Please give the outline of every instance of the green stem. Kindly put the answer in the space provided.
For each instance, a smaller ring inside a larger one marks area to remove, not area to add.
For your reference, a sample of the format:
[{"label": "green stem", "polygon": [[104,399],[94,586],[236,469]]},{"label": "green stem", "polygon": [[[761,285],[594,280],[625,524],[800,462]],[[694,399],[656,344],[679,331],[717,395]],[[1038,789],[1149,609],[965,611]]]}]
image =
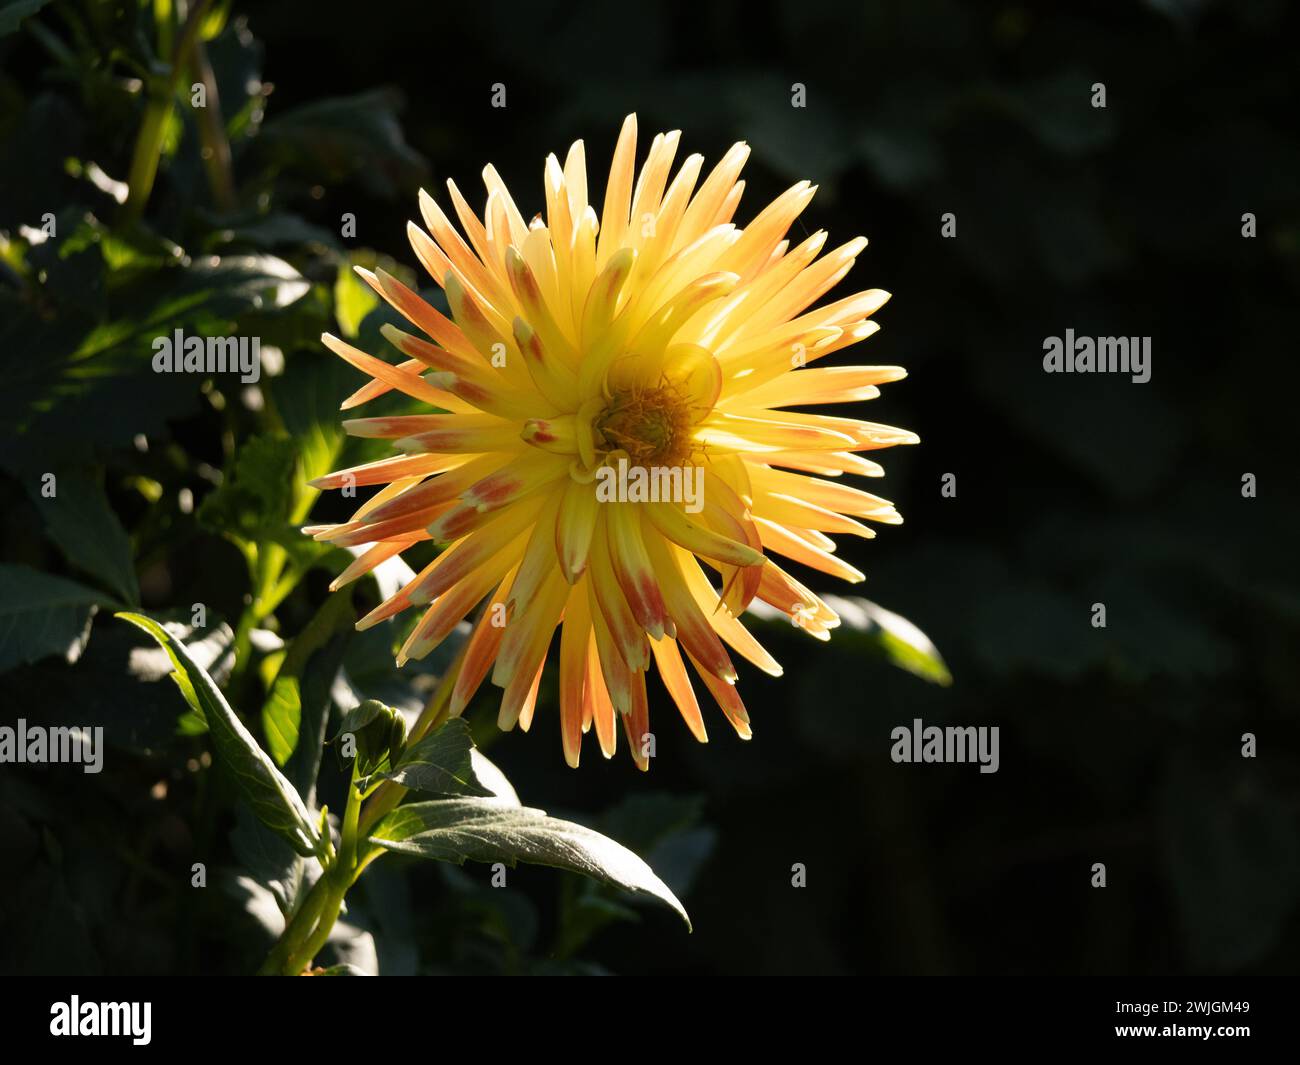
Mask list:
[{"label": "green stem", "polygon": [[[259,971],[261,975],[293,975],[302,972],[325,945],[341,911],[346,893],[370,864],[385,853],[384,849],[366,842],[370,829],[405,797],[407,789],[387,781],[363,804],[358,782],[357,765],[354,761],[342,826],[342,837],[336,860],[328,866],[282,934]],[[408,738],[408,744],[416,742],[445,719],[456,680],[468,648],[468,640],[440,680]]]},{"label": "green stem", "polygon": [[286,550],[278,544],[272,542],[261,551],[253,544],[245,554],[250,564],[251,598],[241,615],[235,631],[234,660],[230,682],[230,689],[237,692],[250,657],[252,630],[262,624],[296,586],[297,575],[291,574],[282,578],[282,572],[288,557]]},{"label": "green stem", "polygon": [[351,874],[356,862],[358,824],[361,801],[358,783],[358,762],[354,758],[351,779],[349,786],[348,799],[344,814],[338,866],[347,870],[347,874]]},{"label": "green stem", "polygon": [[158,34],[159,50],[160,54],[168,54],[173,47],[174,27],[174,21],[175,15],[172,0],[154,0],[154,15]]},{"label": "green stem", "polygon": [[316,929],[305,945],[292,955],[284,971],[284,976],[300,973],[309,966],[312,960],[325,945],[341,912],[347,886],[335,885],[329,896]]},{"label": "green stem", "polygon": [[259,620],[263,620],[270,615],[297,586],[300,574],[292,572],[280,577],[261,600],[259,612]]},{"label": "green stem", "polygon": [[196,118],[202,149],[202,155],[214,201],[218,208],[227,212],[233,211],[237,205],[233,178],[231,150],[226,134],[215,76],[202,41],[196,41],[193,50],[193,66],[195,79],[204,85],[206,106],[199,109]]},{"label": "green stem", "polygon": [[318,918],[328,898],[331,883],[325,872],[320,877],[289,922],[259,970],[257,975],[279,975],[288,971],[287,967],[291,955],[299,949],[306,938],[315,927]]},{"label": "green stem", "polygon": [[354,762],[343,819],[341,844],[335,861],[325,869],[298,911],[288,924],[259,971],[261,975],[293,975],[303,971],[325,944],[342,910],[345,895],[355,882],[361,871],[376,855],[368,853],[358,862],[358,826],[361,802],[357,781],[357,766]]},{"label": "green stem", "polygon": [[[242,679],[251,643],[251,631],[266,620],[296,588],[303,575],[301,568],[289,565],[290,557],[287,550],[280,544],[273,542],[261,546],[235,539],[248,565],[252,590],[250,601],[244,611],[236,628],[235,659],[231,681],[232,690]],[[302,525],[320,492],[307,488],[301,479],[295,478],[293,487],[294,495],[289,521],[292,526]],[[284,428],[273,408],[268,406],[268,415],[273,424]]]},{"label": "green stem", "polygon": [[342,827],[342,837],[337,862],[322,879],[328,879],[329,884],[315,929],[302,945],[290,953],[284,973],[291,974],[302,972],[326,943],[341,912],[345,895],[355,881],[357,873],[358,823],[361,802],[357,781],[357,764],[354,762]]},{"label": "green stem", "polygon": [[141,217],[155,181],[165,127],[173,107],[173,102],[170,96],[153,89],[136,141],[128,177],[129,192],[124,210],[127,219],[134,221]]},{"label": "green stem", "polygon": [[129,189],[124,211],[127,221],[135,221],[141,217],[150,196],[157,173],[165,130],[175,106],[175,100],[181,74],[198,38],[210,0],[199,0],[188,14],[180,35],[172,51],[170,65],[163,73],[150,77],[147,81],[148,101],[142,123],[136,139],[128,177]]}]

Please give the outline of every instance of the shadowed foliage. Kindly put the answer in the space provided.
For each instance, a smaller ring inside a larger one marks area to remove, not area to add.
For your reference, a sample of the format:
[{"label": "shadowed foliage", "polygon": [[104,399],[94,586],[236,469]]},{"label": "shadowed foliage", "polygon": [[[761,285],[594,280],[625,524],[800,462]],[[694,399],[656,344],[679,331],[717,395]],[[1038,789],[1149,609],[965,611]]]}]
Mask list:
[{"label": "shadowed foliage", "polygon": [[[623,114],[636,110],[643,129],[683,129],[683,150],[715,160],[738,138],[753,148],[739,220],[801,178],[821,186],[799,226],[872,241],[848,283],[894,292],[864,361],[908,367],[910,377],[852,413],[915,429],[924,443],[886,454],[888,494],[908,521],[840,551],[869,577],[859,588],[796,570],[816,592],[862,596],[828,645],[770,620],[753,626],[787,670],[780,680],[740,667],[755,738],[745,745],[718,724],[699,747],[653,685],[657,752],[650,775],[590,755],[575,773],[560,758],[554,676],[544,676],[533,742],[497,732],[486,692],[466,711],[473,737],[529,803],[604,833],[642,858],[691,913],[692,936],[673,913],[574,874],[520,866],[498,891],[486,866],[384,860],[362,879],[325,962],[387,972],[839,973],[1291,971],[1300,940],[1300,727],[1295,646],[1300,635],[1291,321],[1300,274],[1295,12],[1279,0],[1036,5],[919,0],[638,6],[634,33],[625,6],[597,1],[439,6],[393,2],[373,19],[354,5],[211,4],[173,81],[152,4],[52,2],[0,9],[0,365],[7,403],[0,427],[0,720],[103,726],[109,747],[103,774],[0,766],[0,972],[251,972],[304,871],[237,803],[240,782],[213,766],[202,722],[174,689],[165,652],[111,614],[129,608],[170,623],[280,767],[302,789],[295,746],[368,696],[415,717],[454,650],[394,670],[402,619],[359,633],[320,609],[349,555],[299,535],[305,520],[342,521],[352,508],[304,486],[308,478],[385,455],[387,442],[344,437],[337,406],[363,379],[319,345],[323,329],[378,353],[391,313],[354,279],[351,265],[380,266],[437,300],[404,238],[419,187],[474,189],[492,161],[528,216],[544,206],[540,161],[582,136],[598,187]],[[890,730],[914,721],[1001,728],[1001,769],[892,763]],[[262,380],[152,372],[153,339],[173,332],[261,337]],[[1043,373],[1044,337],[1151,336],[1152,379]],[[327,751],[315,802],[338,812],[347,777]],[[145,138],[159,163],[144,203],[126,195]],[[354,592],[357,617],[384,594],[368,579]],[[194,82],[207,86],[208,109],[187,106]],[[208,889],[191,888],[192,863],[206,864]],[[1095,862],[1106,863],[1107,888],[1089,887]],[[366,413],[406,409],[390,395]]]}]

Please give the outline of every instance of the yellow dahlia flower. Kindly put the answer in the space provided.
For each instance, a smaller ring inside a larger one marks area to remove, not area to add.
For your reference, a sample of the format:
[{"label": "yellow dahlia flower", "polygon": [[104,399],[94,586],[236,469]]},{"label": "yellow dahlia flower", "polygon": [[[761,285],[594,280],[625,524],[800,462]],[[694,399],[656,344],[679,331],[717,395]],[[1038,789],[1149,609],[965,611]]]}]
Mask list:
[{"label": "yellow dahlia flower", "polygon": [[[385,327],[385,336],[408,360],[394,366],[326,334],[325,345],[373,379],[342,404],[347,410],[393,388],[430,405],[430,414],[345,421],[351,435],[394,439],[401,455],[322,477],[315,486],[384,485],[347,523],[307,530],[340,546],[370,545],[333,585],[353,580],[418,541],[431,539],[448,546],[413,580],[357,624],[361,629],[415,606],[425,611],[399,653],[399,665],[430,653],[485,598],[455,681],[449,712],[459,714],[488,673],[502,690],[499,725],[530,727],[544,661],[558,625],[560,727],[565,758],[576,767],[583,734],[593,727],[603,755],[612,756],[621,719],[637,766],[648,769],[647,674],[652,663],[695,737],[707,737],[686,659],[741,737],[751,736],[728,647],[770,675],[782,670],[738,619],[756,596],[820,640],[839,622],[835,612],[769,556],[778,555],[854,582],[863,574],[836,556],[829,534],[874,535],[858,518],[894,524],[902,520],[888,501],[836,481],[844,473],[879,477],[883,469],[856,453],[918,440],[912,433],[861,420],[780,409],[871,399],[879,384],[904,377],[900,367],[805,367],[876,332],[869,318],[889,297],[874,289],[808,310],[850,270],[867,241],[859,237],[821,256],[827,235],[818,231],[792,247],[785,234],[816,192],[806,181],[794,185],[743,227],[734,224],[748,147],[737,143],[700,184],[703,159],[691,154],[669,180],[680,133],[657,134],[639,174],[635,170],[636,116],[622,126],[600,214],[589,201],[583,142],[545,163],[545,214],[527,222],[492,165],[483,171],[488,197],[481,220],[448,181],[460,232],[427,193],[419,199],[427,230],[409,225],[412,249],[448,297],[450,320],[384,271],[358,273],[425,336]],[[700,564],[717,571],[717,589]]]}]

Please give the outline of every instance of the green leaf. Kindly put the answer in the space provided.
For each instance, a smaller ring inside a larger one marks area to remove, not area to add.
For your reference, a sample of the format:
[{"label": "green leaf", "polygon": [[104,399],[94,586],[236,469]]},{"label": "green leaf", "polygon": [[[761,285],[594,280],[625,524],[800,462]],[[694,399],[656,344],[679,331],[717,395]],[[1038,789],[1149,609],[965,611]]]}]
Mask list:
[{"label": "green leaf", "polygon": [[[631,794],[599,818],[597,829],[619,839],[652,862],[663,878],[677,893],[687,890],[716,842],[712,830],[695,828],[704,804],[703,797],[650,793]],[[587,880],[572,881],[572,889],[561,892],[559,921],[552,953],[556,959],[572,959],[602,929],[613,922],[640,920],[640,913],[612,895],[608,886]]]},{"label": "green leaf", "polygon": [[393,711],[380,701],[373,699],[366,699],[348,711],[344,716],[342,723],[330,742],[336,742],[346,734],[351,733],[355,736],[380,717],[386,717]]},{"label": "green leaf", "polygon": [[307,856],[315,854],[322,843],[322,838],[301,797],[244,726],[208,674],[194,662],[182,643],[154,620],[144,615],[124,612],[116,615],[147,632],[166,650],[176,669],[173,676],[190,706],[206,721],[219,757],[232,771],[243,796],[260,819],[287,839],[298,853]]},{"label": "green leaf", "polygon": [[366,315],[378,305],[378,297],[370,287],[359,280],[349,261],[344,261],[340,265],[334,289],[335,309],[338,323],[343,335],[349,339],[355,338]]},{"label": "green leaf", "polygon": [[[183,703],[178,703],[170,680],[171,660],[153,641],[138,630],[117,625],[99,625],[74,666],[54,656],[9,670],[4,677],[5,696],[11,706],[44,705],[54,707],[75,706],[78,724],[90,731],[102,727],[104,742],[110,747],[140,755],[176,753],[179,722],[198,719]],[[226,651],[234,637],[230,627],[216,621],[205,631],[190,630],[184,638],[193,657],[219,679],[219,670],[230,661]]]},{"label": "green leaf", "polygon": [[285,111],[264,124],[255,144],[255,158],[268,164],[272,170],[310,175],[312,180],[334,185],[354,176],[372,193],[388,199],[418,184],[428,172],[427,162],[404,139],[397,113],[401,100],[393,91],[380,89],[345,97],[318,99]]},{"label": "green leaf", "polygon": [[493,790],[477,778],[472,754],[474,746],[468,724],[462,718],[451,718],[406,750],[395,768],[378,775],[410,789],[433,794],[454,795],[491,796]]},{"label": "green leaf", "polygon": [[331,743],[351,734],[356,749],[348,752],[346,743],[340,747],[339,754],[342,760],[354,757],[356,770],[364,791],[376,780],[378,774],[389,769],[402,754],[406,735],[406,722],[400,710],[375,699],[366,699],[347,713],[339,731]]},{"label": "green leaf", "polygon": [[214,5],[206,12],[200,30],[200,36],[203,41],[210,41],[219,36],[226,25],[230,12],[230,5],[229,0]]},{"label": "green leaf", "polygon": [[522,805],[517,792],[502,770],[475,747],[470,753],[471,766],[476,780],[489,794],[500,802],[517,807]]},{"label": "green leaf", "polygon": [[678,899],[641,858],[620,844],[588,828],[549,816],[542,810],[510,806],[492,798],[458,798],[408,804],[397,808],[374,827],[370,841],[389,850],[459,864],[467,860],[513,864],[520,861],[574,871],[631,892],[653,896],[673,908],[690,927],[689,917]]},{"label": "green leaf", "polygon": [[[78,222],[89,216],[69,209],[59,214],[59,241],[49,240],[29,252],[44,281],[37,301],[0,286],[0,374],[15,394],[0,428],[0,465],[12,470],[47,470],[50,463],[67,458],[90,460],[107,446],[124,446],[140,433],[148,437],[168,431],[168,421],[197,407],[205,380],[198,374],[153,372],[154,341],[177,330],[193,336],[259,335],[266,341],[269,327],[301,319],[301,307],[286,315],[279,311],[303,297],[312,287],[291,265],[273,256],[203,256],[192,261],[173,245],[163,268],[140,261],[131,269],[108,271],[105,260],[120,260],[125,244],[114,239],[104,248],[102,227]],[[233,387],[238,376],[215,375],[218,386]],[[4,150],[0,143],[0,187],[6,188]],[[47,116],[39,128],[57,128],[58,116]],[[58,313],[37,312],[49,303]]]},{"label": "green leaf", "polygon": [[51,0],[13,0],[0,13],[0,36],[15,32],[19,27],[23,20],[36,13]]},{"label": "green leaf", "polygon": [[83,468],[56,471],[56,494],[48,499],[41,495],[34,480],[26,478],[30,496],[42,515],[47,532],[72,565],[98,578],[120,599],[131,606],[139,602],[139,592],[129,537],[107,501],[101,474],[96,475]]},{"label": "green leaf", "polygon": [[905,618],[863,598],[857,597],[847,598],[826,596],[826,603],[840,615],[843,626],[849,631],[866,637],[881,650],[892,664],[925,680],[944,686],[951,684],[952,677],[937,648],[917,626]]},{"label": "green leaf", "polygon": [[288,307],[306,295],[312,285],[289,262],[269,254],[240,254],[221,257],[205,257],[197,259],[186,268],[186,288],[200,291],[205,299],[211,291],[214,306],[220,313],[237,314],[246,309],[268,310]]},{"label": "green leaf", "polygon": [[299,215],[286,212],[274,212],[242,223],[235,223],[230,228],[216,231],[207,239],[213,247],[223,244],[243,243],[262,248],[291,247],[318,243],[327,247],[337,245],[337,233],[309,223]]},{"label": "green leaf", "polygon": [[262,708],[263,728],[269,751],[278,765],[283,766],[297,747],[301,710],[300,680],[297,669],[287,672],[282,667]]},{"label": "green leaf", "polygon": [[265,539],[263,532],[287,522],[292,498],[296,453],[294,441],[289,437],[263,436],[251,437],[241,448],[235,460],[234,470],[217,490],[205,498],[198,512],[199,522],[215,531],[236,535],[250,541]]},{"label": "green leaf", "polygon": [[221,486],[205,498],[197,514],[202,525],[246,545],[275,543],[286,551],[296,577],[342,550],[303,535],[299,527],[317,493],[304,485],[306,479],[329,468],[341,432],[312,427],[303,421],[285,419],[291,436],[262,434],[245,441]]},{"label": "green leaf", "polygon": [[54,654],[61,654],[70,662],[77,659],[85,645],[88,634],[90,613],[97,604],[115,605],[109,596],[78,583],[21,565],[0,563],[0,671]]},{"label": "green leaf", "polygon": [[315,858],[305,858],[297,854],[284,838],[261,822],[245,804],[237,808],[236,826],[229,837],[236,859],[254,881],[269,892],[281,914],[287,917],[295,911],[306,891],[309,868],[320,865]]},{"label": "green leaf", "polygon": [[269,381],[271,397],[287,431],[296,444],[300,460],[299,477],[305,482],[330,472],[339,465],[348,439],[342,429],[339,402],[358,385],[349,365],[327,353],[300,352],[288,358],[285,373]]},{"label": "green leaf", "polygon": [[[339,634],[350,635],[354,621],[351,588],[328,597],[317,613],[292,643],[281,665],[262,710],[263,729],[271,755],[282,768],[299,748],[305,713],[309,746],[315,753],[315,764],[318,768],[331,686],[340,666],[347,640],[333,640]],[[315,783],[314,771],[307,780],[298,779],[297,784],[301,790]]]}]

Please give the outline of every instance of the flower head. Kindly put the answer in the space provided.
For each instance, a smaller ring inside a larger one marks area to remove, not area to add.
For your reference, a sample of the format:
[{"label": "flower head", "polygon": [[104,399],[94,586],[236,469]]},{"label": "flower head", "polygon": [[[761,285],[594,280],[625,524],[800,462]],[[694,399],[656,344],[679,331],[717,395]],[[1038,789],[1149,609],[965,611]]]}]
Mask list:
[{"label": "flower head", "polygon": [[460,713],[487,675],[502,690],[499,725],[530,727],[544,662],[558,626],[560,726],[566,760],[577,766],[582,736],[593,727],[602,753],[612,756],[620,719],[637,765],[647,769],[647,678],[652,662],[690,729],[703,742],[707,733],[686,660],[739,734],[751,735],[729,649],[773,676],[782,670],[738,619],[756,597],[815,637],[827,640],[837,614],[770,556],[776,555],[855,582],[863,575],[835,555],[830,534],[875,535],[862,521],[901,522],[890,502],[839,481],[844,473],[879,477],[883,469],[858,453],[917,441],[910,432],[856,419],[786,409],[873,399],[878,385],[905,376],[899,367],[809,366],[877,331],[870,317],[889,297],[876,289],[808,309],[845,276],[867,241],[859,237],[823,255],[826,233],[818,231],[792,247],[785,234],[815,193],[806,181],[791,187],[743,227],[734,224],[748,148],[737,143],[701,183],[703,159],[693,154],[671,175],[680,133],[656,135],[638,175],[635,170],[636,121],[622,125],[600,214],[589,201],[583,142],[545,165],[545,214],[527,222],[492,166],[483,172],[488,198],[480,219],[453,183],[447,183],[460,231],[427,193],[419,201],[427,230],[408,226],[414,252],[446,294],[450,319],[384,271],[358,271],[421,334],[385,327],[385,336],[407,359],[394,365],[326,334],[325,344],[372,379],[343,404],[347,410],[394,388],[429,405],[429,414],[348,420],[349,434],[393,439],[399,455],[321,478],[315,486],[384,485],[347,523],[309,529],[320,540],[366,549],[334,584],[345,584],[422,539],[448,545],[418,576],[357,624],[364,628],[414,606],[424,611],[401,650],[398,664],[427,654],[484,600],[451,694],[451,713]]}]

